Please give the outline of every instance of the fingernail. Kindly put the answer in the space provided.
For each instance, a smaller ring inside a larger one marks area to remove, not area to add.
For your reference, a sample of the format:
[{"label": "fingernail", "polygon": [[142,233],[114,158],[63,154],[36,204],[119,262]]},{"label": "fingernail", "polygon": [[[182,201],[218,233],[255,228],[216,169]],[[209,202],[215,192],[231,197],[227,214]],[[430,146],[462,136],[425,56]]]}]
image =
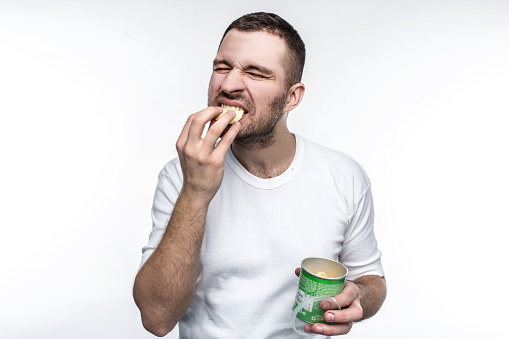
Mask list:
[{"label": "fingernail", "polygon": [[332,313],[328,313],[325,318],[326,321],[328,322],[332,322],[334,319],[334,315]]},{"label": "fingernail", "polygon": [[330,306],[330,302],[325,301],[321,303],[323,304],[322,305],[323,307],[321,308],[326,310],[329,309],[331,305]]},{"label": "fingernail", "polygon": [[323,331],[323,330],[322,326],[318,325],[315,329],[315,333],[322,333]]}]

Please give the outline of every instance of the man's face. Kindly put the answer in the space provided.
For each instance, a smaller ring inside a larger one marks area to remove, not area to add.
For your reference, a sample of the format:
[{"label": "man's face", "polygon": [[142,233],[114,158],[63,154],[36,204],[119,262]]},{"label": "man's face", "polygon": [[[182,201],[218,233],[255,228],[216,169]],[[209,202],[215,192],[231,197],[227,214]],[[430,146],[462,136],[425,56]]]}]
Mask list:
[{"label": "man's face", "polygon": [[285,87],[285,77],[283,63],[283,58],[286,48],[284,41],[275,35],[263,32],[243,32],[236,30],[231,30],[226,35],[220,47],[214,62],[214,66],[209,86],[209,106],[219,106],[223,104],[243,108],[246,113],[241,120],[241,128],[235,140],[238,145],[246,147],[256,147],[270,144],[274,136],[274,129],[279,119],[286,102],[287,91]]}]

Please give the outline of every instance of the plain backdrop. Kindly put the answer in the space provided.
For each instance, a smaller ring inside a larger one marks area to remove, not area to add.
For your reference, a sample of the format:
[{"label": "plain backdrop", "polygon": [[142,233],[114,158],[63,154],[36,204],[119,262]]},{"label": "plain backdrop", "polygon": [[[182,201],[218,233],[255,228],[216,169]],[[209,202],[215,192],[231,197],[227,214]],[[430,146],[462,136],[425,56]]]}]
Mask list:
[{"label": "plain backdrop", "polygon": [[[307,62],[303,80],[307,90],[302,104],[289,115],[290,130],[331,148],[341,150],[359,160],[371,178],[376,207],[376,230],[388,284],[388,298],[376,317],[355,325],[347,338],[507,338],[508,275],[507,270],[508,137],[509,49],[509,2],[500,0],[356,1],[107,1],[0,0],[0,247],[1,263],[0,296],[0,337],[21,339],[100,338],[152,338],[143,328],[130,290],[151,228],[150,211],[159,169],[176,154],[175,142],[188,115],[205,108],[211,65],[221,36],[230,22],[247,12],[262,11],[277,12],[298,30],[307,46]],[[166,337],[178,338],[177,329]]]}]

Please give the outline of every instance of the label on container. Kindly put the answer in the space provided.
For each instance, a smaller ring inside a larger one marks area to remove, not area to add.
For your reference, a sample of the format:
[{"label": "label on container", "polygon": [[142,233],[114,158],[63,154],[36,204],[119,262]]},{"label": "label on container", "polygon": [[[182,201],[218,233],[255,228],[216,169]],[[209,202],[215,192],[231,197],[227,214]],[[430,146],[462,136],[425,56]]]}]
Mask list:
[{"label": "label on container", "polygon": [[[311,297],[320,296],[334,296],[340,293],[343,289],[345,281],[345,278],[333,280],[334,279],[325,279],[311,274],[302,268],[299,280],[299,288],[297,292],[293,309]],[[308,323],[325,323],[324,316],[325,310],[322,310],[319,306],[319,300],[314,302],[310,302],[297,313],[297,318]]]}]

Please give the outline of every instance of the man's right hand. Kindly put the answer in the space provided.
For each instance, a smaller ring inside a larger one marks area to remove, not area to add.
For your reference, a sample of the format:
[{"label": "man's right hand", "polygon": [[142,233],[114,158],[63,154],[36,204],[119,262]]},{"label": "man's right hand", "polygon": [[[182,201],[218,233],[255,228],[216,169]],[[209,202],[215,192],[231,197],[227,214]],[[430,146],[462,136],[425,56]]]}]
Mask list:
[{"label": "man's right hand", "polygon": [[206,124],[222,112],[221,107],[207,107],[207,108],[190,116],[187,121],[177,141],[176,146],[180,161],[184,177],[184,181],[181,194],[191,194],[194,199],[203,199],[201,202],[208,205],[217,192],[221,184],[223,178],[225,157],[228,150],[240,128],[240,122],[234,123],[222,137],[219,143],[216,145],[219,138],[235,115],[234,112],[229,112],[221,117],[211,125],[203,138],[202,135]]},{"label": "man's right hand", "polygon": [[223,177],[226,152],[240,129],[240,123],[233,124],[217,144],[217,141],[233,117],[230,113],[224,115],[212,124],[202,139],[202,135],[206,124],[223,111],[218,107],[210,107],[190,116],[185,125],[177,142],[177,148],[184,177],[183,187],[176,202],[164,234],[159,244],[137,274],[133,290],[134,299],[140,310],[144,327],[156,336],[164,336],[177,324],[188,308],[193,298],[197,279],[199,257],[204,231],[208,205],[220,187]]}]

